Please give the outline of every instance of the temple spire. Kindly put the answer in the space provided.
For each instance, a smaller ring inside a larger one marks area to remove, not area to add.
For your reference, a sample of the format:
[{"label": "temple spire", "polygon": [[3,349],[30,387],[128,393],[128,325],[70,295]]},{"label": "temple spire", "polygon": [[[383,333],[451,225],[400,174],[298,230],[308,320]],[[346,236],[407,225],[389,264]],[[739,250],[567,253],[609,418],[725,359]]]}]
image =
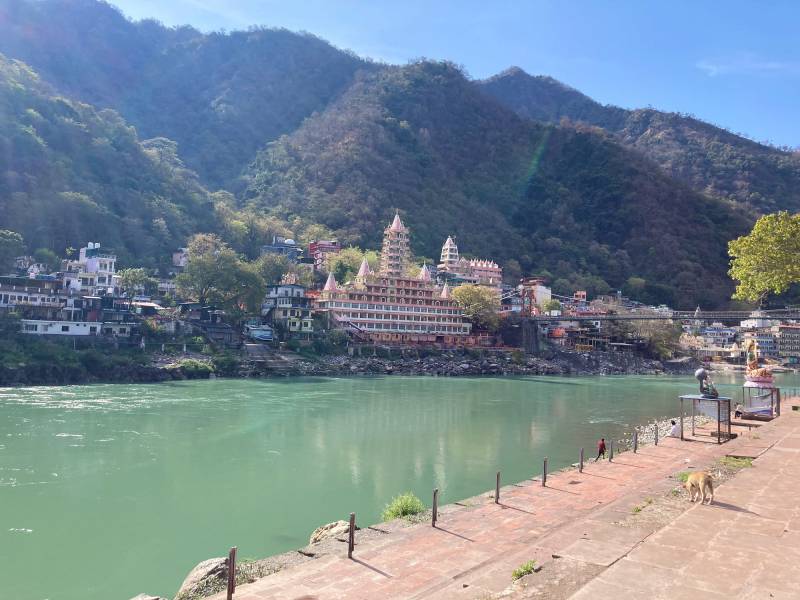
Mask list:
[{"label": "temple spire", "polygon": [[431,274],[429,268],[428,270],[427,264],[423,264],[418,275],[418,279],[425,282],[430,282],[432,278],[431,279]]},{"label": "temple spire", "polygon": [[447,283],[445,283],[442,289],[440,296],[441,299],[449,299],[450,297],[450,291],[449,287]]},{"label": "temple spire", "polygon": [[400,219],[399,212],[396,212],[395,216],[389,230],[396,232],[405,232],[405,227]]},{"label": "temple spire", "polygon": [[333,273],[329,273],[328,278],[324,287],[324,291],[328,291],[330,292],[338,290],[338,286],[335,278]]}]

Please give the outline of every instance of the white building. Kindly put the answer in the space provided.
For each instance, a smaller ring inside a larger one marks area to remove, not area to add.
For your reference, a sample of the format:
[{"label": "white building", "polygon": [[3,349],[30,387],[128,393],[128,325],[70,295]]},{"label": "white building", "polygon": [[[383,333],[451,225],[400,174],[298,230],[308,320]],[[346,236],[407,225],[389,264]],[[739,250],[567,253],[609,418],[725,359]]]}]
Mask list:
[{"label": "white building", "polygon": [[64,288],[71,293],[81,293],[95,295],[101,295],[114,292],[119,284],[119,278],[116,274],[116,255],[109,253],[100,250],[100,242],[89,242],[87,247],[81,248],[78,260],[66,260],[63,278]]},{"label": "white building", "polygon": [[26,334],[39,335],[82,336],[96,336],[101,335],[123,337],[129,337],[131,333],[132,323],[121,323],[82,321],[60,321],[23,319],[21,323],[21,331]]}]

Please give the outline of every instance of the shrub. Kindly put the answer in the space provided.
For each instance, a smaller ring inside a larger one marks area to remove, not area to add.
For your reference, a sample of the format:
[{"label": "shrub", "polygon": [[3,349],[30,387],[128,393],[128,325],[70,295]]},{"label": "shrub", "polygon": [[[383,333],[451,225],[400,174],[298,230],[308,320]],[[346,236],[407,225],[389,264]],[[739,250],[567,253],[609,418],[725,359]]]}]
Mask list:
[{"label": "shrub", "polygon": [[732,469],[741,469],[745,468],[752,467],[753,459],[749,458],[743,458],[728,456],[726,456],[719,459],[720,464],[725,467]]},{"label": "shrub", "polygon": [[690,474],[690,472],[686,471],[688,472],[680,472],[675,475],[676,479],[682,483],[686,482]]},{"label": "shrub", "polygon": [[177,364],[177,368],[181,369],[188,379],[207,378],[213,371],[213,367],[207,363],[194,359],[183,359]]},{"label": "shrub", "polygon": [[212,363],[214,371],[222,375],[234,375],[240,363],[237,357],[229,353],[224,354],[217,355],[212,358]]},{"label": "shrub", "polygon": [[515,350],[511,352],[511,359],[513,363],[519,365],[525,362],[525,353],[519,350]]},{"label": "shrub", "polygon": [[527,575],[534,573],[535,571],[536,562],[534,560],[530,560],[516,568],[512,573],[512,579],[517,580]]},{"label": "shrub", "polygon": [[411,492],[407,492],[394,498],[385,508],[382,514],[382,520],[387,521],[402,517],[412,516],[424,512],[426,508],[423,502]]}]

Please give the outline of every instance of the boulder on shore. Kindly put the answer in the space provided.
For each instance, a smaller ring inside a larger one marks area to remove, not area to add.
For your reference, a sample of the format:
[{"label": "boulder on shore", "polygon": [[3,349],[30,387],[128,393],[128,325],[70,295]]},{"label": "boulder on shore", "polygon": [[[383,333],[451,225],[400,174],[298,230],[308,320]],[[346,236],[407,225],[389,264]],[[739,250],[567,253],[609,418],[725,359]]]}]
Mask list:
[{"label": "boulder on shore", "polygon": [[213,558],[204,561],[195,566],[185,579],[176,595],[176,600],[186,597],[190,597],[194,595],[203,596],[207,590],[214,590],[219,584],[227,582],[228,572],[227,558]]},{"label": "boulder on shore", "polygon": [[310,537],[309,542],[310,545],[319,543],[327,539],[345,537],[349,534],[349,523],[343,520],[339,520],[322,526],[314,530]]}]

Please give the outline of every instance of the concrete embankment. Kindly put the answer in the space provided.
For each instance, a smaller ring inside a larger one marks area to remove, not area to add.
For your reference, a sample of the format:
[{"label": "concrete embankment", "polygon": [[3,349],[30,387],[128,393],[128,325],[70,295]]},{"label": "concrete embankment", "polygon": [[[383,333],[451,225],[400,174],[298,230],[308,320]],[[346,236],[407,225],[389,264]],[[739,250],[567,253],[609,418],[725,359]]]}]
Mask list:
[{"label": "concrete embankment", "polygon": [[[345,537],[328,540],[326,548],[295,552],[296,563],[283,565],[271,558],[274,573],[238,587],[237,600],[314,597],[320,600],[339,598],[566,598],[575,593],[601,598],[616,589],[615,597],[664,597],[675,583],[688,581],[681,575],[694,564],[684,546],[702,544],[708,561],[724,562],[728,555],[715,547],[715,539],[724,547],[736,544],[735,559],[744,561],[751,540],[758,544],[753,565],[746,567],[754,580],[731,577],[721,584],[731,567],[720,564],[707,573],[697,565],[688,585],[675,589],[685,595],[685,586],[704,597],[716,597],[713,585],[723,585],[735,597],[745,597],[753,582],[769,573],[769,542],[781,553],[800,535],[800,525],[793,499],[798,491],[800,456],[800,413],[785,408],[782,418],[750,428],[734,426],[737,438],[720,446],[712,441],[709,428],[701,428],[691,442],[666,437],[658,445],[618,454],[612,462],[587,463],[582,472],[570,468],[549,475],[544,486],[541,477],[502,487],[498,503],[492,492],[441,507],[436,528],[427,521],[416,525],[397,520],[357,531],[354,559],[348,559]],[[690,504],[680,485],[681,474],[702,469],[714,473],[718,481],[714,506],[700,507]],[[531,573],[512,585],[511,572],[532,560]],[[651,536],[661,544],[648,556],[634,557]],[[672,561],[683,564],[674,571],[647,578],[654,561],[665,569],[672,569]],[[782,498],[773,501],[755,482],[779,487]],[[791,576],[775,577],[782,585],[800,585],[800,574],[793,570]],[[615,566],[630,560],[636,564],[626,566],[637,574],[633,579]],[[684,518],[687,525],[673,534],[668,529]],[[736,527],[743,527],[747,535],[733,539]],[[705,527],[703,535],[692,535],[692,527]],[[589,595],[580,589],[597,584]],[[780,479],[787,469],[792,471],[790,479]],[[726,459],[727,454],[745,459]]]}]

